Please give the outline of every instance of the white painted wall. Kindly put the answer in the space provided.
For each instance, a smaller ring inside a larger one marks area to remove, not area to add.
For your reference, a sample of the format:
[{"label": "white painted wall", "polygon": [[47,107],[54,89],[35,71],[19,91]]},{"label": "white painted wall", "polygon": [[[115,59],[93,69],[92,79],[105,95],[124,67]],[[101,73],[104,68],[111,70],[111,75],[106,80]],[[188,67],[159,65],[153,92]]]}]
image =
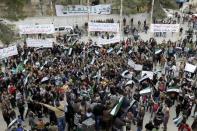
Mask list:
[{"label": "white painted wall", "polygon": [[[37,24],[35,23],[42,24],[49,24],[54,23],[56,27],[57,26],[75,26],[77,23],[80,26],[84,26],[84,23],[87,22],[88,22],[88,16],[82,15],[84,16],[73,16],[57,17],[58,16],[50,17],[29,17],[23,20],[17,22],[13,22],[17,25],[22,24]],[[136,23],[140,20],[141,22],[145,20],[146,19],[148,23],[149,15],[150,14],[144,13],[142,14],[133,15],[127,16],[123,16],[123,17],[127,18],[127,24],[131,23],[130,22],[130,19],[133,18],[134,22],[134,24],[138,24]],[[98,15],[90,16],[90,20],[104,20],[113,18],[115,21],[116,22],[120,20],[119,15],[114,15],[114,14],[112,15]]]}]

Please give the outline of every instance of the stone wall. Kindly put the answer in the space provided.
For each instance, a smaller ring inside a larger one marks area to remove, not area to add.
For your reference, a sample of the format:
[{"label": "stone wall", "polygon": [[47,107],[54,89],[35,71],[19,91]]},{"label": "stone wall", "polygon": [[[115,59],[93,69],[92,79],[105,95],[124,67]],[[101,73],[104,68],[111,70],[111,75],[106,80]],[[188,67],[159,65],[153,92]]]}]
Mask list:
[{"label": "stone wall", "polygon": [[36,5],[40,3],[40,0],[31,0],[31,4],[34,5]]},{"label": "stone wall", "polygon": [[[85,22],[88,22],[88,16],[86,15],[82,16],[75,16],[59,17],[53,16],[55,17],[30,17],[25,19],[21,21],[20,21],[13,23],[17,25],[24,24],[37,24],[35,23],[44,24],[52,24],[52,23],[56,26],[76,26],[74,25],[84,26]],[[127,24],[129,24],[131,18],[133,18],[135,24],[137,25],[137,23],[139,20],[142,21],[147,20],[148,23],[150,16],[150,15],[146,13],[142,13],[142,14],[131,15],[127,16],[122,16],[126,18],[127,18]],[[103,16],[93,15],[89,16],[89,20],[104,20],[113,18],[115,22],[116,22],[120,20],[120,16],[115,14],[111,14],[113,15],[101,15]]]}]

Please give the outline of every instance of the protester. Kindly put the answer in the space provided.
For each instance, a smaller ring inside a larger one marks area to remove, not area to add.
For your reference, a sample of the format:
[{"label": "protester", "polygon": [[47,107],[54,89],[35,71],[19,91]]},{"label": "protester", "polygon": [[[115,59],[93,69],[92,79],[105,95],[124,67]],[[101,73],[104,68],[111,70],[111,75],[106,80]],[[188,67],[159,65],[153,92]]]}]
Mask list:
[{"label": "protester", "polygon": [[191,126],[192,130],[193,131],[197,131],[197,118],[195,118]]},{"label": "protester", "polygon": [[152,131],[154,127],[153,123],[151,122],[153,121],[148,121],[150,122],[145,125],[146,131]]},{"label": "protester", "polygon": [[191,130],[190,126],[186,123],[186,119],[183,119],[183,120],[178,129],[178,131],[182,131],[183,130],[187,131],[191,131]]},{"label": "protester", "polygon": [[164,123],[163,121],[164,130],[167,130],[167,126],[170,116],[170,110],[167,104],[166,107],[164,109]]}]

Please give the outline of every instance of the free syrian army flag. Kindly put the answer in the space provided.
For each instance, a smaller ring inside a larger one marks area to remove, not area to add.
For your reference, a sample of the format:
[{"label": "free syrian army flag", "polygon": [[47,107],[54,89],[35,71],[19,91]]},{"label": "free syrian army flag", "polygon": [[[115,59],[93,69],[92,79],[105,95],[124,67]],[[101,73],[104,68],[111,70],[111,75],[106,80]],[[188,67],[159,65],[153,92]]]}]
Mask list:
[{"label": "free syrian army flag", "polygon": [[168,88],[167,91],[169,93],[174,93],[172,92],[180,93],[182,91],[180,89],[174,88]]},{"label": "free syrian army flag", "polygon": [[130,72],[127,70],[125,70],[121,75],[122,77],[128,79],[132,79],[132,72]]},{"label": "free syrian army flag", "polygon": [[163,51],[160,49],[155,51],[155,55],[159,54]]},{"label": "free syrian army flag", "polygon": [[16,118],[8,125],[8,129],[12,127],[17,121],[17,118]]},{"label": "free syrian army flag", "polygon": [[122,96],[119,100],[119,101],[116,105],[112,110],[110,113],[112,116],[116,116],[122,104],[123,100],[124,97]]},{"label": "free syrian army flag", "polygon": [[146,88],[140,91],[140,95],[143,95],[150,94],[152,90],[149,86],[148,88]]},{"label": "free syrian army flag", "polygon": [[132,80],[129,80],[126,84],[126,86],[129,85],[136,83]]},{"label": "free syrian army flag", "polygon": [[139,83],[140,83],[148,79],[151,79],[146,75],[144,76],[139,80],[138,79]]},{"label": "free syrian army flag", "polygon": [[42,78],[41,82],[44,82],[49,80],[49,77],[46,77]]}]

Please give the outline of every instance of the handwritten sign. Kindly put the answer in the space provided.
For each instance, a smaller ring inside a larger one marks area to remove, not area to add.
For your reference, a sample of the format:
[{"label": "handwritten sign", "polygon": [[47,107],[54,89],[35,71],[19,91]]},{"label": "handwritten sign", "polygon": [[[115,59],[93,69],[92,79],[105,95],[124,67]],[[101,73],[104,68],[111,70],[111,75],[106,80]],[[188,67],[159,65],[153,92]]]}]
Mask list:
[{"label": "handwritten sign", "polygon": [[0,59],[6,58],[11,56],[18,55],[18,51],[16,45],[15,46],[11,46],[6,48],[0,49]]},{"label": "handwritten sign", "polygon": [[51,40],[45,39],[32,39],[28,38],[27,40],[26,38],[27,47],[36,47],[41,48],[39,47],[48,48],[52,48],[53,46],[53,44]]},{"label": "handwritten sign", "polygon": [[101,14],[102,15],[106,15],[111,14],[111,5],[107,4],[103,4],[101,5],[90,6],[76,5],[68,5],[70,6],[57,5],[55,6],[56,10],[56,15],[58,16],[62,16],[77,15],[87,15],[88,13],[92,15],[92,14],[97,15]]},{"label": "handwritten sign", "polygon": [[89,22],[88,25],[88,30],[91,32],[95,31],[106,32],[119,32],[119,23],[99,23]]},{"label": "handwritten sign", "polygon": [[19,25],[19,30],[20,34],[53,34],[55,31],[54,25],[52,24],[43,24],[39,25]]},{"label": "handwritten sign", "polygon": [[151,24],[151,32],[179,32],[180,25],[178,24]]},{"label": "handwritten sign", "polygon": [[151,71],[142,71],[141,77],[147,76],[151,79],[153,79],[153,77],[154,73]]},{"label": "handwritten sign", "polygon": [[197,66],[187,63],[186,64],[185,69],[184,70],[191,73],[194,73],[197,68]]}]

